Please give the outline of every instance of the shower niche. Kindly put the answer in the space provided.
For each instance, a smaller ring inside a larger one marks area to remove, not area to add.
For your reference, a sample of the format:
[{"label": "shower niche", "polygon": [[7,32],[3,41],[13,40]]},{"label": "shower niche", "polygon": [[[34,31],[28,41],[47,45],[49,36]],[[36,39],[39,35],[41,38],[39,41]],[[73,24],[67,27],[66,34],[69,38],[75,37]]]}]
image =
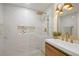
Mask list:
[{"label": "shower niche", "polygon": [[22,34],[26,33],[30,33],[35,31],[35,27],[33,26],[17,26],[17,29],[18,33],[24,33]]}]

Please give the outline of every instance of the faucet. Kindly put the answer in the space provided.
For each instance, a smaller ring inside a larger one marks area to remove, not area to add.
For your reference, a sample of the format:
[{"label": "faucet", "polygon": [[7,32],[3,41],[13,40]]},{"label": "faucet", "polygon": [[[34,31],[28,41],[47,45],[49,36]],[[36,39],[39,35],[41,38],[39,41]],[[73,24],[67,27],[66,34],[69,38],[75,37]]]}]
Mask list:
[{"label": "faucet", "polygon": [[[62,35],[62,40],[69,42],[73,43],[73,35],[71,33],[67,32]],[[71,41],[69,41],[69,40],[70,40]]]}]

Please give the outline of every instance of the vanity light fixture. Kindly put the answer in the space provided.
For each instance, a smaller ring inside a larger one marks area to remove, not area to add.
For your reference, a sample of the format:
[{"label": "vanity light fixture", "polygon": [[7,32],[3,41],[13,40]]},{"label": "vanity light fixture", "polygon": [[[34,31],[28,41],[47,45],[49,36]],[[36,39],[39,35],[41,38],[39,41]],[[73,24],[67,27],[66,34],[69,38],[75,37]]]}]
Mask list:
[{"label": "vanity light fixture", "polygon": [[73,8],[73,5],[70,3],[65,3],[59,8],[58,6],[60,5],[58,4],[56,9],[56,13],[61,15],[62,13],[63,15],[63,9],[70,10],[74,9]]},{"label": "vanity light fixture", "polygon": [[62,15],[63,14],[63,10],[61,9],[59,14]]},{"label": "vanity light fixture", "polygon": [[67,10],[72,10],[73,6],[71,3],[64,3],[64,4],[63,8]]}]

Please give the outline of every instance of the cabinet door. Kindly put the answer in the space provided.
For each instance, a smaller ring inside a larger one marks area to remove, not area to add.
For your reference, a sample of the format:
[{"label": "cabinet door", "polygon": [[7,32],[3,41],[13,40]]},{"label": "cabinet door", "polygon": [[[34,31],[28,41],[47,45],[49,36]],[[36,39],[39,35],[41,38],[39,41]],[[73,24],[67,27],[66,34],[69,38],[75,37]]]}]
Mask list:
[{"label": "cabinet door", "polygon": [[48,56],[67,56],[67,54],[61,51],[53,46],[49,45],[51,44],[45,43],[45,54]]}]

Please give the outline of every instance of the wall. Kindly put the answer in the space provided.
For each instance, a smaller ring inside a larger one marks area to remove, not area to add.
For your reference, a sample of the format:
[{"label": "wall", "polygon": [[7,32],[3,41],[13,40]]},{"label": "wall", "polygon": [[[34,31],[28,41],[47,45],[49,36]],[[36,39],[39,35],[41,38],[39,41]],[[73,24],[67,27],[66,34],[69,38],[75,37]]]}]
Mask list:
[{"label": "wall", "polygon": [[3,55],[4,49],[4,30],[3,17],[3,4],[0,4],[0,55]]},{"label": "wall", "polygon": [[[42,51],[45,52],[45,41],[44,43],[45,39],[48,39],[53,37],[53,35],[52,34],[54,30],[54,20],[53,22],[54,16],[54,5],[52,5],[43,12],[45,12],[42,16],[42,36],[43,42],[42,47]],[[47,26],[47,31],[45,33],[45,29]]]},{"label": "wall", "polygon": [[[42,24],[41,23],[41,16],[37,15],[36,12],[25,8],[18,7],[11,5],[4,4],[4,11],[5,15],[4,13],[4,18],[5,22],[4,20],[5,28],[6,39],[5,42],[5,55],[31,55],[32,52],[40,49],[41,47],[41,41],[42,43],[41,36],[41,32],[42,34],[41,28]],[[22,34],[24,35],[19,35],[17,32],[17,26],[34,26],[35,27],[35,31],[30,33]]]},{"label": "wall", "polygon": [[77,13],[77,32],[78,42],[76,43],[79,43],[79,10]]},{"label": "wall", "polygon": [[52,38],[52,33],[54,30],[54,20],[53,22],[54,18],[54,5],[52,5],[44,12],[47,13],[42,15],[43,17],[42,23],[43,25],[43,29],[46,21],[47,23],[47,19],[45,19],[46,16],[48,19],[48,34],[46,34],[50,37],[48,38]]},{"label": "wall", "polygon": [[48,24],[49,28],[47,29],[49,29],[48,33],[49,31],[49,37],[52,38],[53,37],[52,33],[53,35],[53,32],[57,32],[58,28],[57,27],[58,23],[57,25],[58,19],[58,15],[56,13],[56,9],[55,11],[57,4],[52,4],[45,12],[47,13],[49,21],[49,26]]}]

